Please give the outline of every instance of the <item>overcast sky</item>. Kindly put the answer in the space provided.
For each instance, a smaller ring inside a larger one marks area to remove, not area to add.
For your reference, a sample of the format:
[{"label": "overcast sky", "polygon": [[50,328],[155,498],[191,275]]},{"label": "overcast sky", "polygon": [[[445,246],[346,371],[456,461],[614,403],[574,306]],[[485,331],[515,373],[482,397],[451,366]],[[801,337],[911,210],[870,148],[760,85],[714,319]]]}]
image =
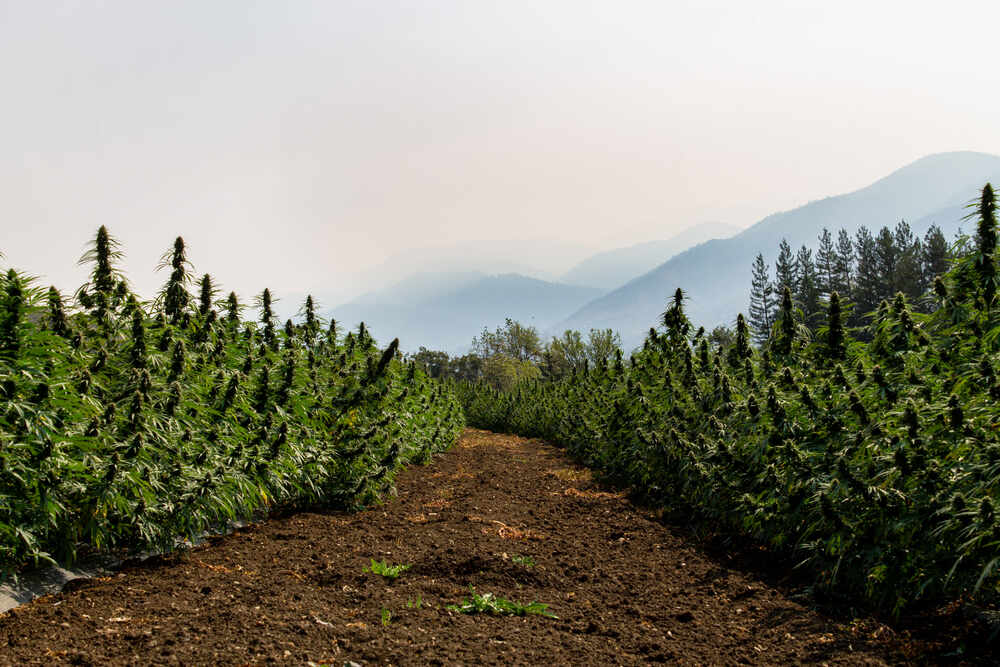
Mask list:
[{"label": "overcast sky", "polygon": [[152,273],[158,257],[181,233],[196,267],[247,296],[268,286],[279,293],[360,291],[357,275],[410,248],[487,239],[564,239],[600,250],[662,237],[707,219],[747,226],[767,214],[861,187],[920,157],[949,149],[1000,153],[1000,3],[792,2],[446,1],[188,2],[0,1],[0,248],[7,262],[70,291],[83,279],[75,261],[102,222],[123,241],[129,277],[147,295],[168,276]]}]

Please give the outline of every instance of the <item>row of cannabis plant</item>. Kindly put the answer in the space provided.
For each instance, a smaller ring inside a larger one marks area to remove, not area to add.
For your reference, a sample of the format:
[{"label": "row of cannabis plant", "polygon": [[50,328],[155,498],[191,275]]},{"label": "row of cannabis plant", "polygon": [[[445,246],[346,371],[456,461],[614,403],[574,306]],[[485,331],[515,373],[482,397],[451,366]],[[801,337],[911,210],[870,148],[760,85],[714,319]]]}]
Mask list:
[{"label": "row of cannabis plant", "polygon": [[969,596],[994,600],[1000,590],[1000,378],[1000,317],[997,289],[995,200],[989,184],[976,204],[978,224],[974,250],[933,283],[937,308],[930,314],[913,313],[903,294],[881,304],[863,336],[844,327],[847,307],[834,293],[826,305],[826,324],[813,336],[799,324],[787,289],[771,340],[765,348],[754,349],[742,314],[737,321],[735,342],[726,349],[714,348],[683,314],[683,293],[678,290],[663,316],[663,329],[650,331],[644,346],[629,359],[575,372],[570,378],[554,382],[533,381],[502,393],[484,385],[458,385],[469,423],[480,427],[545,438],[565,446],[577,458],[656,503],[711,526],[748,535],[775,548],[798,553],[817,586],[897,612],[918,601]]},{"label": "row of cannabis plant", "polygon": [[121,251],[103,226],[83,260],[92,267],[89,281],[70,299],[54,288],[40,289],[33,280],[12,268],[0,277],[0,571],[11,574],[27,563],[72,561],[80,550],[115,552],[171,548],[208,530],[273,509],[301,506],[350,506],[370,502],[390,487],[400,466],[450,446],[465,421],[455,393],[399,359],[397,340],[381,351],[363,326],[342,336],[332,320],[327,328],[316,314],[312,298],[305,301],[300,322],[277,323],[268,289],[258,297],[254,319],[244,319],[244,307],[233,293],[220,300],[211,276],[194,277],[182,238],[163,257],[170,278],[153,303],[140,302],[116,267]]}]

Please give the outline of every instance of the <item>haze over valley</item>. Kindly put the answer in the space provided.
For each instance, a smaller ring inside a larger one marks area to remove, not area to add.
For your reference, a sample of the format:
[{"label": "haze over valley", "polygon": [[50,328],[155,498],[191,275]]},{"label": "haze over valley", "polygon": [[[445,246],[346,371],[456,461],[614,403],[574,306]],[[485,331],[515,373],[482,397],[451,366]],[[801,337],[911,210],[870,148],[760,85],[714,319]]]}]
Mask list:
[{"label": "haze over valley", "polygon": [[[489,273],[484,271],[418,272],[395,284],[329,310],[329,314],[348,326],[365,321],[377,338],[382,330],[400,336],[406,350],[416,351],[420,346],[460,354],[466,352],[474,335],[503,324],[508,317],[537,328],[545,337],[558,336],[565,330],[611,329],[621,335],[626,350],[638,346],[649,327],[657,325],[668,299],[679,286],[687,293],[690,319],[710,330],[719,325],[732,327],[738,313],[748,311],[750,267],[758,252],[773,264],[779,243],[785,239],[794,247],[815,245],[822,230],[855,232],[864,225],[873,230],[905,220],[918,237],[934,224],[951,240],[960,229],[970,201],[985,181],[1000,182],[1000,157],[984,153],[954,152],[928,156],[896,170],[868,186],[853,192],[827,197],[789,211],[774,213],[744,230],[720,223],[696,224],[670,239],[605,250],[586,257],[557,277],[523,263],[520,271]],[[495,244],[496,253],[482,264],[514,268],[522,258],[533,258],[528,242]],[[434,266],[463,266],[463,248],[438,254]]]}]

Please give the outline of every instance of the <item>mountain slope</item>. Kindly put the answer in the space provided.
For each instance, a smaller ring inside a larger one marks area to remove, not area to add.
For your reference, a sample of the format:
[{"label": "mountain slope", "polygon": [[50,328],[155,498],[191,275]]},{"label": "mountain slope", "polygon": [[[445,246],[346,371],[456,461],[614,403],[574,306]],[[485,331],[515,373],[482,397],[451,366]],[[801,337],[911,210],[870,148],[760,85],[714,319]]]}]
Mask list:
[{"label": "mountain slope", "polygon": [[569,284],[611,289],[622,285],[632,279],[643,274],[661,264],[680,252],[711,239],[730,237],[741,230],[737,227],[723,223],[711,222],[693,226],[666,240],[653,241],[599,253],[582,261],[561,277],[560,281]]},{"label": "mountain slope", "polygon": [[603,292],[597,289],[550,282],[515,274],[487,276],[459,273],[414,276],[391,288],[335,308],[329,314],[344,326],[354,328],[363,320],[382,344],[392,337],[399,336],[403,351],[416,351],[420,346],[457,353],[466,351],[473,337],[479,334],[484,327],[495,328],[508,317],[544,331]]},{"label": "mountain slope", "polygon": [[586,330],[592,327],[610,327],[620,331],[627,349],[641,343],[645,331],[656,323],[669,295],[679,286],[689,295],[688,313],[694,323],[709,328],[719,324],[732,324],[738,312],[746,312],[749,295],[750,266],[756,254],[761,252],[772,265],[780,240],[785,237],[794,248],[804,244],[814,248],[819,234],[824,226],[833,232],[842,227],[853,233],[863,224],[874,232],[883,225],[894,226],[901,218],[910,221],[916,233],[922,233],[930,223],[937,223],[948,234],[958,227],[958,220],[964,213],[964,204],[975,197],[986,181],[1000,182],[1000,157],[981,153],[960,152],[937,154],[923,158],[858,191],[817,201],[793,210],[771,215],[732,238],[710,241],[681,253],[658,267],[584,306],[557,327]]}]

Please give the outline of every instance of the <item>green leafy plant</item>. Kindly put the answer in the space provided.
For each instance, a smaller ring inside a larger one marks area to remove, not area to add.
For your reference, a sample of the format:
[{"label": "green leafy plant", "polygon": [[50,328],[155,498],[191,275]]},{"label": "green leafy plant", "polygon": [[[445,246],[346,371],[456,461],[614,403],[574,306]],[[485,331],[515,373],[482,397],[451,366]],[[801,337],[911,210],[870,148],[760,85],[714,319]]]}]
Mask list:
[{"label": "green leafy plant", "polygon": [[370,565],[365,567],[364,571],[379,575],[387,579],[393,580],[399,577],[404,572],[413,566],[409,564],[391,564],[387,561],[378,561],[371,559]]},{"label": "green leafy plant", "polygon": [[[922,265],[944,273],[913,272],[919,248],[904,223],[877,236],[859,232],[855,264],[846,234],[837,268],[828,256],[824,297],[811,305],[821,312],[802,313],[803,299],[782,279],[778,312],[763,312],[755,350],[745,318],[738,318],[734,340],[714,348],[702,328],[696,331],[684,312],[685,294],[678,289],[666,305],[660,330],[652,329],[628,362],[580,368],[556,380],[524,382],[505,390],[477,382],[455,383],[469,422],[476,427],[545,439],[561,445],[580,462],[599,471],[607,482],[629,487],[650,502],[686,518],[749,537],[796,558],[813,576],[816,589],[831,590],[895,614],[923,602],[962,599],[1000,602],[1000,320],[995,194],[989,185],[970,207],[978,221],[976,238],[963,238],[953,246],[951,267],[939,257]],[[901,248],[896,274],[878,277],[876,249]],[[767,297],[766,272],[756,263],[754,288]],[[878,303],[875,297],[896,286],[907,289]],[[903,281],[903,267],[916,276]]]},{"label": "green leafy plant", "polygon": [[475,591],[474,587],[470,586],[470,597],[464,600],[460,604],[447,606],[448,610],[466,614],[488,613],[495,615],[513,615],[517,616],[534,615],[539,615],[554,619],[559,618],[547,610],[549,605],[536,602],[524,604],[498,597],[492,593],[479,594]]},{"label": "green leafy plant", "polygon": [[257,315],[244,321],[236,293],[216,304],[219,287],[208,273],[197,280],[184,240],[178,237],[161,259],[170,276],[151,303],[133,293],[118,266],[123,250],[107,228],[101,227],[80,261],[88,267],[88,281],[69,300],[55,287],[41,288],[34,279],[9,267],[0,276],[0,576],[16,574],[24,565],[73,561],[78,549],[121,552],[169,550],[234,520],[248,520],[275,509],[315,506],[350,508],[369,503],[391,488],[398,469],[451,446],[465,421],[454,390],[397,359],[398,340],[379,349],[367,328],[356,345],[323,324],[312,299],[307,298],[300,321],[276,327],[271,293],[263,290]]},{"label": "green leafy plant", "polygon": [[511,556],[511,559],[514,564],[529,568],[534,566],[535,562],[531,556],[515,554]]},{"label": "green leafy plant", "polygon": [[392,615],[391,611],[385,608],[382,608],[381,613],[381,622],[384,627],[388,627],[391,623]]},{"label": "green leafy plant", "polygon": [[407,609],[421,609],[423,604],[421,595],[418,593],[416,600],[410,599],[407,603]]}]

